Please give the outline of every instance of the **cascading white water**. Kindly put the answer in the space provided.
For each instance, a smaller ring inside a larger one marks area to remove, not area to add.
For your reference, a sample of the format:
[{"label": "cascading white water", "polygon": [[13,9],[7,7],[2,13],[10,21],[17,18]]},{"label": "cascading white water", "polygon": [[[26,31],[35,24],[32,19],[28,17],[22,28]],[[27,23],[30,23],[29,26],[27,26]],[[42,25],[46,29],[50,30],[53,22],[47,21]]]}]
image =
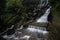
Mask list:
[{"label": "cascading white water", "polygon": [[[41,27],[33,26],[35,27],[32,26],[30,27],[29,27],[26,29],[30,32],[39,33],[45,34],[48,33],[45,27]],[[31,27],[32,27],[32,28],[31,29]]]},{"label": "cascading white water", "polygon": [[38,5],[38,9],[39,9],[47,5],[48,4],[48,0],[41,0],[39,4]]},{"label": "cascading white water", "polygon": [[[46,35],[48,32],[45,27],[32,26],[32,25],[29,25],[28,28],[25,29],[23,29],[23,25],[19,28],[17,30],[20,30],[20,31],[16,31],[14,34],[11,35],[3,35],[3,38],[7,39],[7,40],[46,40],[45,36],[46,37]],[[48,16],[50,12],[50,9],[51,7],[48,8],[48,9],[46,9],[45,13],[39,19],[37,19],[36,23],[48,23],[47,17],[48,18]],[[48,4],[48,0],[41,0],[40,3],[38,4],[38,6],[37,6],[39,9],[45,6]],[[39,39],[38,36],[39,36]],[[23,30],[22,29],[23,29]],[[22,30],[22,31],[21,31]],[[41,38],[40,38],[41,37]],[[43,39],[42,39],[43,38]]]},{"label": "cascading white water", "polygon": [[44,23],[48,23],[48,16],[50,12],[50,8],[52,7],[49,7],[42,16],[38,19],[37,18],[37,22]]}]

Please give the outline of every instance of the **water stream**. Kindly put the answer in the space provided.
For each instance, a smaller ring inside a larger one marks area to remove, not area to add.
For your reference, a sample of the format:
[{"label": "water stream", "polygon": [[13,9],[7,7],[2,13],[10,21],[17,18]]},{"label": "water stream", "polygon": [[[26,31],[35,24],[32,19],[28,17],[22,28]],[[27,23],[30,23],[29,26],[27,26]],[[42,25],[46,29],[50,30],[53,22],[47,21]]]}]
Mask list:
[{"label": "water stream", "polygon": [[[46,39],[48,32],[45,27],[42,27],[30,25],[25,29],[23,29],[23,24],[21,27],[16,30],[14,34],[10,35],[4,34],[6,35],[1,36],[4,38],[8,40],[47,40],[47,37]],[[36,20],[36,23],[48,23],[48,19],[47,21],[48,17],[48,16],[50,12],[50,8],[52,7],[50,7],[46,9],[44,13],[40,18]],[[39,4],[38,3],[38,8],[44,7],[44,6],[48,5],[48,0],[41,0]]]}]

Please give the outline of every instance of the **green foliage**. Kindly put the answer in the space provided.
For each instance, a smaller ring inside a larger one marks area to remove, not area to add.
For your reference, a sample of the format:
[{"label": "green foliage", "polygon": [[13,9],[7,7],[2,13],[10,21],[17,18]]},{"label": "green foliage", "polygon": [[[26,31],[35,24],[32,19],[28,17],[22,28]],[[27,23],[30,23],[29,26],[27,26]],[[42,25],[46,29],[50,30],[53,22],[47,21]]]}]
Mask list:
[{"label": "green foliage", "polygon": [[[2,25],[6,24],[7,25],[17,24],[20,20],[23,20],[24,22],[32,18],[34,16],[32,14],[34,13],[32,12],[39,2],[41,0],[4,0],[6,1],[2,0],[6,3],[4,3],[5,7],[4,5],[4,10],[0,13],[1,15],[1,17],[0,17]],[[30,14],[27,13],[30,12]],[[1,2],[0,4],[2,5]],[[32,17],[31,18],[31,16],[32,16]],[[3,21],[3,22],[2,23],[2,21]],[[0,24],[0,26],[1,26],[1,25]]]}]

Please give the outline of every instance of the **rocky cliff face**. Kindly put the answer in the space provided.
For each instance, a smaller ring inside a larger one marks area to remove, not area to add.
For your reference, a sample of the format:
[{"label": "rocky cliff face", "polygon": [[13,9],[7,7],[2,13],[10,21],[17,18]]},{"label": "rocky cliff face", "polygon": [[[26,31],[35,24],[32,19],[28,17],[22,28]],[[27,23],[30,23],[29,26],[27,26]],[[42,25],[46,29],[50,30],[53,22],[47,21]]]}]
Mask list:
[{"label": "rocky cliff face", "polygon": [[[52,7],[52,8],[51,12],[53,17],[52,21],[52,25],[51,23],[49,27],[50,32],[49,37],[51,38],[47,40],[60,40],[59,35],[60,37],[60,26],[59,28],[60,24],[59,26],[60,22],[60,17],[59,19],[60,15],[59,17],[60,13],[59,10],[60,12],[60,0],[51,0],[49,1]],[[50,35],[51,33],[51,37]]]}]

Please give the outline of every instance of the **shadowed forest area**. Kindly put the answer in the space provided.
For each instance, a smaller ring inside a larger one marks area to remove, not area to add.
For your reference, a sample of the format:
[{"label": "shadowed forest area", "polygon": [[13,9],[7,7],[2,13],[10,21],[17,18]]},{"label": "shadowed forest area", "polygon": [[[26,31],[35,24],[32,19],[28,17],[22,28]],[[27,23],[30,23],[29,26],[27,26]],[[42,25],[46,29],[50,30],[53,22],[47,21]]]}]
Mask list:
[{"label": "shadowed forest area", "polygon": [[[36,13],[35,15],[33,11],[34,9],[35,8],[36,8],[38,3],[39,3],[40,0],[0,0],[0,36],[3,31],[4,33],[4,29],[5,31],[6,29],[12,27],[10,26],[15,25],[13,29],[12,28],[13,31],[18,27],[21,25],[22,25],[28,22],[28,21],[32,21],[30,20],[34,21],[38,18],[40,18],[38,17],[44,14],[41,14],[45,11],[39,10],[35,11]],[[49,32],[50,32],[48,36],[48,40],[60,40],[60,0],[49,0],[49,4],[50,4],[52,8],[51,9],[51,13],[49,17],[49,23],[47,28]],[[47,7],[44,7],[41,9],[45,8]],[[10,34],[10,32],[7,33]],[[2,36],[4,34],[3,32]],[[26,24],[25,27],[27,26]],[[31,6],[31,4],[32,4],[32,5]],[[10,29],[10,31],[11,31],[11,30]]]}]

